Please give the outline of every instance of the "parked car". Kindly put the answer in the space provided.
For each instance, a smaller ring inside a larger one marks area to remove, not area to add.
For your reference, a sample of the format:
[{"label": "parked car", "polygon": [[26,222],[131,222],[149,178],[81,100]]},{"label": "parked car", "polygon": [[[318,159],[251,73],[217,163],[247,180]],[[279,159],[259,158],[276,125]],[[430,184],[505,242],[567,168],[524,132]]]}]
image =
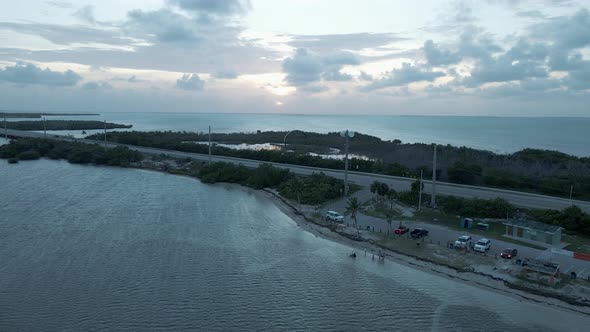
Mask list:
[{"label": "parked car", "polygon": [[517,256],[517,249],[507,248],[500,254],[501,257],[506,259],[510,259],[516,256]]},{"label": "parked car", "polygon": [[326,214],[326,218],[327,220],[341,223],[344,222],[344,217],[338,213],[334,211],[328,211]]},{"label": "parked car", "polygon": [[408,232],[409,232],[410,229],[408,227],[404,226],[400,226],[394,230],[394,233],[397,234],[404,234]]},{"label": "parked car", "polygon": [[415,228],[410,234],[410,236],[414,239],[418,239],[424,237],[428,235],[428,230],[426,230],[422,228]]},{"label": "parked car", "polygon": [[489,239],[483,238],[479,240],[478,240],[474,247],[474,250],[480,252],[485,252],[489,250],[491,245],[491,241]]},{"label": "parked car", "polygon": [[473,239],[471,237],[467,235],[462,235],[464,236],[461,236],[455,241],[454,246],[455,248],[459,248],[463,249],[467,247],[468,243]]}]

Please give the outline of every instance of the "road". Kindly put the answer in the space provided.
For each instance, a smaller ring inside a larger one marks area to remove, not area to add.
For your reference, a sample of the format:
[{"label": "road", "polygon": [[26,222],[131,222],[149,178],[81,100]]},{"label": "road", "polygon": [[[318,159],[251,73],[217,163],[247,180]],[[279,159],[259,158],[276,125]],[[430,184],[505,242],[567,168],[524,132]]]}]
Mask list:
[{"label": "road", "polygon": [[[528,208],[555,209],[562,209],[574,204],[590,214],[590,202],[576,200],[572,200],[556,197],[499,189],[463,185],[441,182],[436,183],[437,194],[449,195],[468,198],[481,198],[485,199],[502,198],[517,206]],[[344,171],[314,167],[284,164],[221,156],[212,156],[211,160],[215,162],[225,162],[243,165],[247,167],[257,167],[262,164],[267,163],[277,167],[288,169],[294,173],[302,175],[309,175],[315,172],[323,172],[331,177],[344,178]],[[384,182],[398,191],[409,190],[412,182],[416,179],[358,172],[351,171],[349,175],[349,181],[364,186],[369,186],[374,180]],[[107,143],[108,147],[125,146],[133,150],[147,154],[164,154],[179,158],[190,158],[196,160],[205,161],[209,160],[209,155],[153,148],[111,143]],[[9,136],[18,137],[30,137],[41,138],[45,137],[43,133],[12,130],[6,131]],[[65,140],[75,140],[80,142],[96,144],[101,142],[83,139],[76,139],[64,136],[47,135],[47,138]],[[424,193],[431,193],[431,181],[424,181],[425,186]]]}]

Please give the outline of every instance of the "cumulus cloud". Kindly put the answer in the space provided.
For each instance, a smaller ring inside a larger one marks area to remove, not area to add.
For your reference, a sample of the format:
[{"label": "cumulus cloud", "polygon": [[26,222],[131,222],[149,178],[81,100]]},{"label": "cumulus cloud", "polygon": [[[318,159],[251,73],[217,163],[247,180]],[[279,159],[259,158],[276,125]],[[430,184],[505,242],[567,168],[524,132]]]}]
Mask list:
[{"label": "cumulus cloud", "polygon": [[424,44],[423,49],[424,54],[427,60],[429,65],[436,66],[454,64],[461,61],[461,57],[458,53],[454,53],[447,50],[443,50],[439,49],[435,43],[431,40],[427,40]]},{"label": "cumulus cloud", "polygon": [[283,71],[287,74],[286,81],[293,86],[302,86],[322,80],[329,81],[347,81],[352,79],[351,75],[345,74],[340,72],[343,66],[348,65],[357,65],[360,63],[357,57],[351,53],[347,52],[341,52],[325,56],[319,56],[303,48],[299,48],[293,56],[284,60],[282,64]]},{"label": "cumulus cloud", "polygon": [[590,45],[590,13],[586,8],[578,10],[573,16],[565,16],[554,18],[548,21],[533,25],[530,29],[532,36],[542,40],[550,40],[562,49],[574,49],[584,47]]},{"label": "cumulus cloud", "polygon": [[426,81],[431,82],[439,77],[446,76],[442,71],[432,71],[426,68],[422,68],[421,66],[413,65],[407,63],[403,63],[401,68],[392,70],[381,79],[375,81],[363,88],[363,91],[370,91],[377,90],[389,87],[394,87],[406,85],[415,82]]},{"label": "cumulus cloud", "polygon": [[42,69],[30,63],[18,63],[13,66],[5,67],[4,69],[0,69],[0,81],[10,82],[20,84],[36,84],[52,86],[75,86],[81,79],[80,75],[71,70],[68,70],[64,72],[54,71],[47,68],[46,69]]},{"label": "cumulus cloud", "polygon": [[484,83],[499,82],[505,82],[525,79],[535,77],[546,77],[548,74],[546,70],[539,62],[527,60],[512,61],[508,57],[503,56],[497,59],[483,61],[471,72],[471,76],[465,79],[465,84],[469,86],[477,86]]},{"label": "cumulus cloud", "polygon": [[204,89],[205,82],[200,78],[198,74],[184,74],[181,78],[176,81],[176,87],[180,89],[186,90],[199,91]]},{"label": "cumulus cloud", "polygon": [[150,11],[134,10],[127,13],[128,19],[125,27],[128,31],[134,33],[154,35],[159,42],[188,42],[200,40],[196,27],[195,22],[191,19],[166,9],[161,9],[156,11]]}]

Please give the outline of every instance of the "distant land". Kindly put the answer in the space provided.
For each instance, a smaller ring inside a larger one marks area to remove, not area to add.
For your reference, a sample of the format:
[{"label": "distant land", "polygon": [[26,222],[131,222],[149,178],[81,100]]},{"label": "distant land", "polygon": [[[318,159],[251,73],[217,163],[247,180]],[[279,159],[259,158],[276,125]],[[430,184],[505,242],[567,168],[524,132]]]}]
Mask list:
[{"label": "distant land", "polygon": [[29,131],[33,131],[48,130],[52,131],[69,130],[82,130],[105,129],[127,129],[132,128],[132,125],[128,125],[92,120],[49,120],[41,121],[35,120],[37,121],[11,121],[6,123],[6,127],[9,129]]},{"label": "distant land", "polygon": [[40,118],[43,116],[97,116],[101,114],[83,113],[33,113],[7,112],[3,111],[1,112],[0,113],[0,118]]}]

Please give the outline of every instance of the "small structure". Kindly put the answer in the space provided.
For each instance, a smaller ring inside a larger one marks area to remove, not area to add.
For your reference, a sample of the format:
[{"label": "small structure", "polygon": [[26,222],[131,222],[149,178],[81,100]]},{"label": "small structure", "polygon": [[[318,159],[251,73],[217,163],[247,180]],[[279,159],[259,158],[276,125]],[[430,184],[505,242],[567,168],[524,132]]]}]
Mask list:
[{"label": "small structure", "polygon": [[460,222],[459,226],[462,228],[466,228],[469,229],[473,227],[473,219],[469,218],[460,218]]},{"label": "small structure", "polygon": [[555,282],[555,277],[559,275],[559,264],[551,262],[540,260],[534,259],[530,259],[526,258],[522,263],[522,269],[521,274],[525,275],[529,273],[535,273],[537,281],[541,281],[541,277],[549,277],[549,283],[554,286]]},{"label": "small structure", "polygon": [[519,218],[517,219],[510,219],[503,223],[506,227],[506,231],[505,235],[517,239],[522,239],[539,242],[551,246],[559,246],[561,242],[561,226],[547,224],[535,221]]}]

